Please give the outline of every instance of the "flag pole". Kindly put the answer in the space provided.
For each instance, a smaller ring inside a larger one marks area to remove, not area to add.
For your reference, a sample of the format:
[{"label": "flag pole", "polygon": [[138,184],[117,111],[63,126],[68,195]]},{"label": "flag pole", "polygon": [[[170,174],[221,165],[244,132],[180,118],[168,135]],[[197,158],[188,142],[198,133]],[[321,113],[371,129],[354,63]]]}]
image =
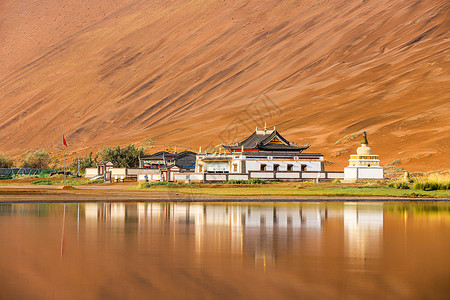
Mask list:
[{"label": "flag pole", "polygon": [[63,134],[63,156],[64,172],[64,186],[66,186],[66,173],[65,158],[65,143],[64,145],[65,141],[64,136]]}]

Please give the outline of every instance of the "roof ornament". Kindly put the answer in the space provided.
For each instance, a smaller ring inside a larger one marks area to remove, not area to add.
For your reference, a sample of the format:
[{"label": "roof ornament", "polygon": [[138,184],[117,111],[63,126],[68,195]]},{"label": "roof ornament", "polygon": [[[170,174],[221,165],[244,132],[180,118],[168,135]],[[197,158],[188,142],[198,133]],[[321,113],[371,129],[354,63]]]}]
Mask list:
[{"label": "roof ornament", "polygon": [[243,154],[244,150],[244,145],[241,145],[241,151]]},{"label": "roof ornament", "polygon": [[202,149],[201,145],[199,148],[199,153],[201,153]]},{"label": "roof ornament", "polygon": [[264,131],[267,131],[267,124],[265,120]]}]

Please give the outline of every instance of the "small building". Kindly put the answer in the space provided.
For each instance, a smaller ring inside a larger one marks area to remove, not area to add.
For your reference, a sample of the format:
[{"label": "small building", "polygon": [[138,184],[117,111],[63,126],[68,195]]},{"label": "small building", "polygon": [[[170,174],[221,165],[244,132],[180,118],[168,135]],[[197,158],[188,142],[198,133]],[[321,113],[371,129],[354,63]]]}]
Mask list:
[{"label": "small building", "polygon": [[114,163],[113,163],[109,161],[102,161],[97,163],[97,175],[104,175],[105,172],[109,172],[113,167],[114,169]]},{"label": "small building", "polygon": [[384,168],[380,166],[380,160],[378,159],[378,155],[373,155],[372,150],[368,145],[367,135],[365,131],[363,133],[363,139],[361,143],[361,146],[357,148],[357,155],[350,155],[349,163],[348,167],[344,168],[344,181],[355,181],[361,179],[367,179],[380,180],[384,179]]},{"label": "small building", "polygon": [[324,159],[322,154],[318,153],[302,153],[311,145],[297,145],[288,141],[274,127],[273,130],[269,130],[265,127],[262,131],[257,129],[246,139],[233,145],[223,145],[221,146],[230,152],[225,154],[217,153],[198,153],[196,159],[196,173],[233,173],[248,174],[252,172],[267,173],[265,172],[284,173],[317,172],[324,172]]}]

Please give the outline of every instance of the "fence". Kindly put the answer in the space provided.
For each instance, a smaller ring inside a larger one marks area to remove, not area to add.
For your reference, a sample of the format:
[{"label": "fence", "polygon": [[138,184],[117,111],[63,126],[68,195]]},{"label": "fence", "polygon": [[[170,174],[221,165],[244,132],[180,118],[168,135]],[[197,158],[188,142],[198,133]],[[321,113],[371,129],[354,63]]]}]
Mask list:
[{"label": "fence", "polygon": [[29,175],[37,175],[43,177],[47,176],[56,171],[55,169],[43,169],[23,168],[0,168],[0,178],[5,179],[13,178],[14,177],[20,175],[20,176]]}]

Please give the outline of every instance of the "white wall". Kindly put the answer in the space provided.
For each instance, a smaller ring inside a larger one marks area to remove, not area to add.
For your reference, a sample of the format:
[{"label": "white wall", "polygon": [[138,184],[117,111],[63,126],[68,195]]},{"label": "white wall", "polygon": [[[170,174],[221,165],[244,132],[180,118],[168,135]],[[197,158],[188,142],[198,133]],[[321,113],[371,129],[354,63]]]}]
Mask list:
[{"label": "white wall", "polygon": [[230,171],[230,167],[228,162],[216,162],[212,163],[206,163],[208,164],[203,163],[204,165],[204,171],[214,172],[221,171],[221,172]]},{"label": "white wall", "polygon": [[326,173],[321,173],[317,172],[319,173],[303,173],[301,174],[302,178],[307,179],[315,179],[319,178],[320,179],[325,178]]},{"label": "white wall", "polygon": [[384,169],[382,168],[373,168],[367,167],[369,168],[358,168],[358,178],[361,179],[383,179],[384,177]]},{"label": "white wall", "polygon": [[150,181],[160,181],[161,179],[161,175],[159,174],[149,173],[151,174],[139,174],[138,177],[138,181],[146,181],[145,175],[146,177],[147,175],[147,180]]},{"label": "white wall", "polygon": [[250,177],[253,178],[267,179],[271,179],[274,178],[274,173],[270,172],[256,172],[254,173],[250,173]]},{"label": "white wall", "polygon": [[203,180],[203,173],[175,173],[174,176],[174,181],[177,182],[183,182],[187,181],[188,177],[190,182],[202,182]]},{"label": "white wall", "polygon": [[287,171],[287,165],[292,164],[293,166],[292,171],[301,171],[302,164],[306,166],[305,171],[316,171],[321,172],[321,161],[301,160],[296,161],[280,160],[248,160],[244,162],[246,163],[246,168],[247,172],[250,171],[261,171],[261,164],[266,164],[266,171],[273,171],[273,165],[278,163],[279,167],[279,171]]},{"label": "white wall", "polygon": [[249,176],[247,175],[230,174],[229,174],[228,179],[229,180],[248,180],[249,178]]},{"label": "white wall", "polygon": [[110,169],[112,177],[114,178],[114,176],[118,176],[119,179],[122,175],[125,179],[127,173],[127,169],[125,168],[113,168],[111,169]]},{"label": "white wall", "polygon": [[86,168],[85,171],[85,178],[89,178],[94,177],[99,175],[98,173],[98,169],[96,168]]},{"label": "white wall", "polygon": [[300,177],[300,173],[297,173],[290,172],[286,173],[276,173],[276,178],[283,179],[299,179]]},{"label": "white wall", "polygon": [[344,168],[344,179],[347,180],[368,179],[384,179],[384,169],[381,167],[348,167]]},{"label": "white wall", "polygon": [[336,179],[340,179],[344,178],[344,172],[330,172],[328,173],[327,171],[327,178]]},{"label": "white wall", "polygon": [[157,169],[141,168],[129,168],[127,169],[127,173],[128,175],[151,174],[159,174],[160,172],[161,171]]},{"label": "white wall", "polygon": [[226,181],[227,179],[227,175],[223,174],[206,174],[205,177],[206,181]]},{"label": "white wall", "polygon": [[356,180],[358,176],[357,177],[358,173],[357,168],[352,168],[346,167],[348,168],[344,168],[344,179],[347,180]]}]

